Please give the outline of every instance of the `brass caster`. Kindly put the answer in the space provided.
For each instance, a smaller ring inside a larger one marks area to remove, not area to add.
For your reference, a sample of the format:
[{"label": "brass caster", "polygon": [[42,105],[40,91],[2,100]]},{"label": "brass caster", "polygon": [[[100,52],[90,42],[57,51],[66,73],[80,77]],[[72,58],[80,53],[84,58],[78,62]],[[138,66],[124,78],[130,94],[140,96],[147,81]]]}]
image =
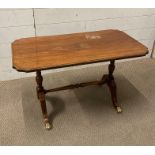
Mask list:
[{"label": "brass caster", "polygon": [[118,113],[121,113],[122,111],[121,107],[117,106],[116,109]]},{"label": "brass caster", "polygon": [[49,122],[45,122],[45,128],[46,130],[50,130],[52,127]]}]

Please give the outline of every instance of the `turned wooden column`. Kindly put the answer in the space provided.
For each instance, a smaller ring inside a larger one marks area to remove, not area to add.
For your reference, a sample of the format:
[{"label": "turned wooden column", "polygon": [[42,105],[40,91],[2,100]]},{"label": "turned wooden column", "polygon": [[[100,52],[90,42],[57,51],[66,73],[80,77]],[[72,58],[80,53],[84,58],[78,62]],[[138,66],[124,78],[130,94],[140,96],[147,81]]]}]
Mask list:
[{"label": "turned wooden column", "polygon": [[45,127],[46,129],[50,129],[51,127],[50,123],[49,123],[47,111],[46,104],[45,96],[45,92],[44,88],[42,84],[43,82],[43,78],[41,74],[41,71],[39,70],[37,71],[36,72],[36,77],[37,87],[36,87],[38,99],[40,100],[41,108],[43,116]]},{"label": "turned wooden column", "polygon": [[113,60],[111,60],[109,65],[108,68],[109,72],[107,80],[107,84],[111,93],[111,96],[114,108],[116,109],[118,113],[122,112],[122,111],[121,107],[117,104],[117,90],[115,80],[113,74],[115,67],[115,61]]},{"label": "turned wooden column", "polygon": [[109,65],[108,68],[109,72],[108,76],[110,81],[113,80],[114,80],[113,74],[115,67],[115,61],[113,60],[111,60]]}]

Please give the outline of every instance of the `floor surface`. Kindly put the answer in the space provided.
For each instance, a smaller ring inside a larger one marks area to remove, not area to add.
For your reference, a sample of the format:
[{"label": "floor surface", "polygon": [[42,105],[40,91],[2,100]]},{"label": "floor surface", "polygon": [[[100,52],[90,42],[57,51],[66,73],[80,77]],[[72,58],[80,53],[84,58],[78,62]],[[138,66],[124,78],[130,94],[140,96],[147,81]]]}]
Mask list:
[{"label": "floor surface", "polygon": [[[35,89],[36,85],[34,77],[17,80],[2,82],[0,82],[0,145],[155,145],[155,60],[149,59],[142,60],[137,60],[126,62],[116,63],[116,69],[114,73],[117,84],[118,92],[118,100],[123,109],[123,114],[117,114],[113,108],[109,91],[106,85],[100,86],[90,86],[88,87],[51,93],[46,96],[47,104],[50,120],[53,124],[53,129],[49,131],[45,130],[42,123],[42,116],[38,98],[37,100]],[[82,82],[100,79],[103,73],[107,73],[107,65],[100,65],[93,67],[88,67],[84,69],[80,69],[44,75],[44,87],[49,88],[80,82]]]}]

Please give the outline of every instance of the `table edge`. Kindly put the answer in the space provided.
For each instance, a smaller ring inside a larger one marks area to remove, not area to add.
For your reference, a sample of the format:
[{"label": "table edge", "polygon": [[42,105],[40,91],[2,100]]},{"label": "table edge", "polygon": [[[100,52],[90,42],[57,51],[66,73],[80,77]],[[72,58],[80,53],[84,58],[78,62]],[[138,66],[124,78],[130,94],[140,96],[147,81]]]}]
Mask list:
[{"label": "table edge", "polygon": [[14,65],[11,67],[14,69],[18,71],[18,72],[22,72],[29,73],[35,72],[39,70],[42,71],[53,69],[63,68],[77,66],[84,65],[93,64],[94,63],[105,62],[113,60],[119,60],[123,59],[132,58],[141,57],[147,55],[149,52],[148,47],[147,50],[146,49],[145,54],[138,54],[133,56],[129,56],[122,58],[124,57],[110,59],[106,60],[97,60],[90,62],[84,62],[75,64],[71,64],[59,66],[45,68],[41,68],[29,70],[21,69],[17,69],[19,68]]}]

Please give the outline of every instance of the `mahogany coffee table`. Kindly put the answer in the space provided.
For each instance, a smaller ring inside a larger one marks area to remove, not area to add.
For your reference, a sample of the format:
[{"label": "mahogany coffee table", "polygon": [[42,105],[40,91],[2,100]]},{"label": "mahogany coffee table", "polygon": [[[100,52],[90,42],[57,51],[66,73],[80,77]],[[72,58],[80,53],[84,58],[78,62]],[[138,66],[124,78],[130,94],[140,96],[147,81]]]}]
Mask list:
[{"label": "mahogany coffee table", "polygon": [[[90,85],[98,85],[107,84],[110,90],[113,104],[118,113],[122,112],[121,107],[117,104],[116,85],[113,74],[115,67],[114,60],[129,58],[134,57],[138,57],[146,55],[148,51],[147,47],[137,41],[125,33],[121,31],[117,30],[102,30],[104,31],[89,32],[69,34],[52,36],[45,36],[26,38],[15,40],[12,44],[12,48],[13,66],[17,71],[24,72],[36,72],[37,94],[38,98],[40,101],[44,120],[45,128],[50,130],[51,126],[48,117],[45,97],[46,93],[62,90],[83,87]],[[65,86],[48,90],[44,88],[42,84],[43,80],[41,73],[42,70],[52,69],[64,67],[94,63],[105,61],[110,61],[109,67],[109,73],[103,76],[100,81],[94,81]]]}]

